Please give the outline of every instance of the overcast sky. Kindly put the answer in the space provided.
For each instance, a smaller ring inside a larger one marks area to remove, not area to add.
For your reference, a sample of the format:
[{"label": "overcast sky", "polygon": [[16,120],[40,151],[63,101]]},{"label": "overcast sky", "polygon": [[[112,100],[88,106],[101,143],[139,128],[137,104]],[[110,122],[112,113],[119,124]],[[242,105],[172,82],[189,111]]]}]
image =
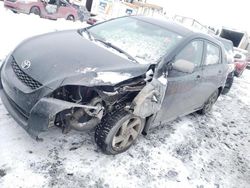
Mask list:
[{"label": "overcast sky", "polygon": [[247,30],[250,34],[250,0],[149,0],[146,2],[150,3],[157,4],[164,7],[169,14],[177,14],[181,15],[195,18],[202,23],[206,24],[210,24],[212,26],[224,26],[243,30]]}]

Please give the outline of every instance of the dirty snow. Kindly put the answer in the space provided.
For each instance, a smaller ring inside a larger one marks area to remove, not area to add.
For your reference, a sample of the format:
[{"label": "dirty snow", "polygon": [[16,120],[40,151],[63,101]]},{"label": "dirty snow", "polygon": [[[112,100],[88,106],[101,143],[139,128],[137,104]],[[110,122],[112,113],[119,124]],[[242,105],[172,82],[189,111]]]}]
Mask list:
[{"label": "dirty snow", "polygon": [[[14,121],[0,101],[0,187],[23,187],[27,188],[40,187],[141,187],[145,188],[158,187],[184,188],[192,187],[199,188],[204,187],[246,188],[250,187],[250,112],[250,71],[246,70],[241,78],[236,78],[230,94],[220,97],[211,113],[205,116],[194,114],[184,117],[150,131],[149,135],[145,137],[141,136],[136,144],[131,149],[124,153],[116,156],[103,155],[94,143],[93,132],[80,132],[72,131],[66,135],[61,134],[60,130],[55,128],[43,135],[45,142],[37,142],[30,138],[24,130]],[[78,23],[58,22],[41,19],[24,15],[17,15],[3,9],[0,1],[0,23],[1,27],[0,34],[0,59],[4,58],[20,41],[29,36],[69,26],[78,28]],[[18,26],[21,22],[22,26]]]},{"label": "dirty snow", "polygon": [[167,79],[163,74],[162,76],[157,79],[164,85],[167,85]]},{"label": "dirty snow", "polygon": [[21,42],[25,39],[35,35],[43,34],[44,33],[63,30],[68,29],[78,29],[83,27],[88,25],[79,21],[73,22],[67,21],[63,19],[58,19],[57,21],[44,19],[38,17],[34,15],[18,14],[13,14],[10,10],[6,10],[3,6],[3,2],[0,1],[0,40],[1,44],[0,53],[0,60],[5,56],[12,50]]}]

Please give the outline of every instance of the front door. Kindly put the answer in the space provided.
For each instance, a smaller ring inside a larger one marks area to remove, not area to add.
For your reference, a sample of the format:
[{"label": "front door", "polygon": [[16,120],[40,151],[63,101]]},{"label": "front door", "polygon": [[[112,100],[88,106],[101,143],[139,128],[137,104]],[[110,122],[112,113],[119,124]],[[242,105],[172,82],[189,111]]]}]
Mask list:
[{"label": "front door", "polygon": [[184,47],[176,56],[173,64],[179,60],[183,60],[188,61],[194,64],[194,71],[190,73],[186,73],[178,71],[173,69],[169,71],[168,76],[168,84],[164,99],[160,110],[157,114],[155,118],[155,122],[167,122],[172,120],[178,117],[189,113],[193,111],[197,108],[202,105],[202,98],[200,93],[202,89],[201,84],[203,76],[202,75],[202,66],[201,66],[203,59],[203,54],[204,42],[201,40],[193,40]]},{"label": "front door", "polygon": [[49,0],[45,7],[46,13],[47,13],[47,17],[52,18],[50,19],[54,19],[54,16],[57,14],[58,10],[58,4],[57,0]]},{"label": "front door", "polygon": [[66,1],[62,0],[58,0],[59,6],[58,4],[58,9],[57,18],[66,18],[66,15],[67,17],[69,10],[72,8],[70,7],[69,7],[68,3]]}]

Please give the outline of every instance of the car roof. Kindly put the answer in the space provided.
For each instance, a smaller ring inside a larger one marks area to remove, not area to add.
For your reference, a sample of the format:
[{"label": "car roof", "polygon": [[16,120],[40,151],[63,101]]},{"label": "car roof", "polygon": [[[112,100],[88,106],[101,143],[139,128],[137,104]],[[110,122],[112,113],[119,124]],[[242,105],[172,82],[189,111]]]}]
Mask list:
[{"label": "car roof", "polygon": [[214,38],[215,38],[223,43],[224,43],[224,42],[232,45],[233,47],[233,42],[232,41],[218,36],[214,36]]},{"label": "car roof", "polygon": [[130,16],[130,17],[152,24],[159,26],[171,31],[179,34],[185,38],[190,37],[197,38],[201,37],[213,42],[221,46],[221,43],[213,37],[211,35],[197,31],[192,30],[176,22],[168,20],[159,19],[151,17],[143,16]]},{"label": "car roof", "polygon": [[148,23],[156,25],[164,28],[179,34],[183,36],[187,36],[191,34],[193,31],[187,28],[182,26],[182,25],[175,23],[177,22],[172,21],[159,19],[151,17],[143,16],[130,16],[130,17],[138,19]]}]

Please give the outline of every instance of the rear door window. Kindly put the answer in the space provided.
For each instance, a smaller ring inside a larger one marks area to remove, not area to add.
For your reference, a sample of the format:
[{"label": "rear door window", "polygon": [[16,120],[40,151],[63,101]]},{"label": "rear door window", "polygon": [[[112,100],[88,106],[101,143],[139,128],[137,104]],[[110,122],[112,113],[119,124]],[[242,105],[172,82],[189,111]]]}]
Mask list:
[{"label": "rear door window", "polygon": [[219,64],[220,62],[220,56],[221,52],[219,46],[215,45],[211,43],[207,43],[206,48],[206,53],[205,60],[204,64],[206,65],[210,65]]}]

